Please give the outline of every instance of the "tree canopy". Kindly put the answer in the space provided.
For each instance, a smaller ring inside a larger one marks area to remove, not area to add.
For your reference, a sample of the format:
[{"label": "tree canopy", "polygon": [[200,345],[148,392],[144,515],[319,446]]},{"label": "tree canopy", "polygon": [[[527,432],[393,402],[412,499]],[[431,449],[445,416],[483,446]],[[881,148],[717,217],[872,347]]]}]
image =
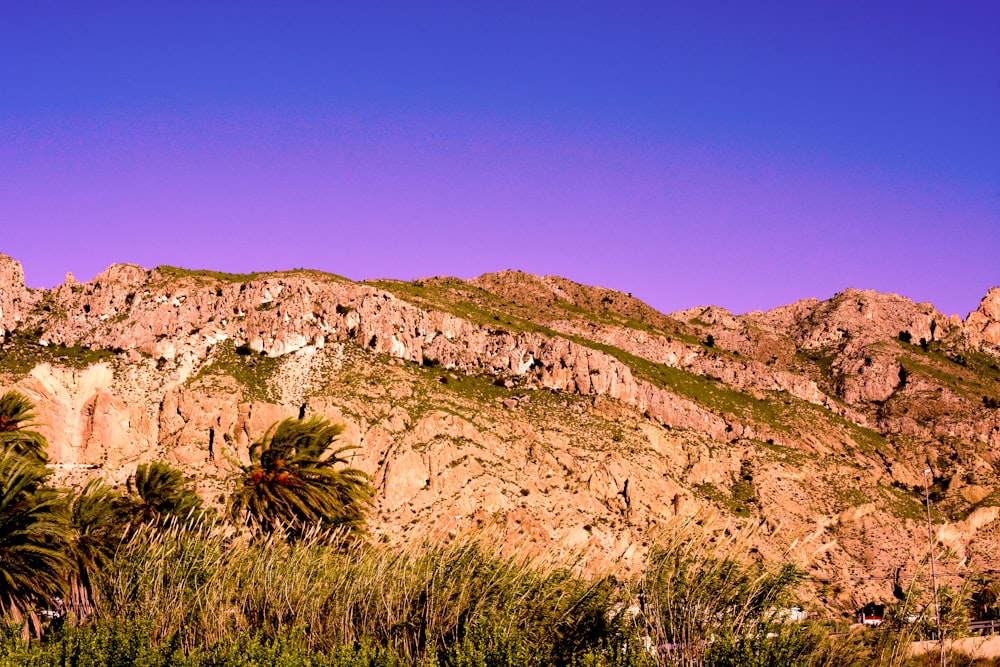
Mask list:
[{"label": "tree canopy", "polygon": [[38,463],[8,450],[0,455],[0,615],[9,614],[16,621],[33,620],[37,629],[38,619],[34,612],[38,605],[50,605],[66,591],[66,574],[71,566],[65,550],[71,538],[67,515],[67,507],[63,495],[43,485],[50,472]]},{"label": "tree canopy", "polygon": [[334,442],[343,430],[343,425],[333,425],[321,417],[315,416],[307,420],[291,418],[272,425],[250,448],[250,465],[242,466],[231,501],[230,512],[234,519],[268,532],[280,528],[294,535],[313,525],[361,530],[364,522],[365,511],[374,494],[368,475],[360,470],[345,466],[350,462],[344,454],[356,448],[349,446],[334,448]]},{"label": "tree canopy", "polygon": [[163,462],[155,461],[137,466],[135,474],[128,480],[128,489],[131,495],[126,501],[132,503],[131,511],[138,522],[146,522],[171,516],[182,518],[201,508],[201,499],[191,487],[191,481],[179,470]]},{"label": "tree canopy", "polygon": [[46,451],[47,443],[44,437],[33,429],[35,415],[33,406],[28,398],[16,391],[12,390],[0,395],[0,446],[5,450],[12,451],[17,454],[31,458],[42,464],[46,463],[48,459]]}]

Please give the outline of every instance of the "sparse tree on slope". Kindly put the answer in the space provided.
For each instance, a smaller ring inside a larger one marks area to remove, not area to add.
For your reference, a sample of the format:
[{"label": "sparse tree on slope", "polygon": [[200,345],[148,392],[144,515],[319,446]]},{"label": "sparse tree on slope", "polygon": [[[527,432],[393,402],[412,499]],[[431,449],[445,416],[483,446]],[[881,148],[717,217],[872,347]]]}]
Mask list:
[{"label": "sparse tree on slope", "polygon": [[979,575],[971,582],[973,587],[970,599],[972,610],[976,620],[995,620],[1000,617],[1000,579],[983,575]]}]

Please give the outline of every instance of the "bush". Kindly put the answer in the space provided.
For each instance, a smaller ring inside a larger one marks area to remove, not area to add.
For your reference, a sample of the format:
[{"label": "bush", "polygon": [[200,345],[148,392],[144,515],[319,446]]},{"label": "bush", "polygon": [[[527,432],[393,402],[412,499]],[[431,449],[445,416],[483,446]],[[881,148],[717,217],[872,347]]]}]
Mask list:
[{"label": "bush", "polygon": [[258,633],[244,633],[185,653],[175,637],[161,643],[153,641],[150,623],[142,621],[97,622],[80,627],[68,627],[40,642],[28,643],[10,634],[0,637],[0,667],[62,667],[66,666],[109,667],[402,667],[403,660],[391,651],[364,643],[338,647],[326,653],[309,648],[301,630],[273,639],[267,639]]}]

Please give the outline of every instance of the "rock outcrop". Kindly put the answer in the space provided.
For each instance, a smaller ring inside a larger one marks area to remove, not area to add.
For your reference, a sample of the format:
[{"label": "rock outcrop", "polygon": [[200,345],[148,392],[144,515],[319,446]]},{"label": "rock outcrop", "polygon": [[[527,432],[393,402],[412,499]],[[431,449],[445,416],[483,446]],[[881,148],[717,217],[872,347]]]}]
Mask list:
[{"label": "rock outcrop", "polygon": [[963,324],[964,333],[971,343],[983,343],[1000,349],[1000,287],[992,287],[981,302],[977,310],[969,314]]},{"label": "rock outcrop", "polygon": [[28,291],[25,286],[23,269],[20,263],[5,255],[0,254],[0,338],[17,328],[18,324],[32,305],[32,300]]},{"label": "rock outcrop", "polygon": [[[922,471],[932,468],[937,505],[956,520],[941,528],[940,539],[972,569],[1000,548],[1000,356],[1000,288],[994,288],[963,324],[950,321],[929,305],[871,291],[847,290],[826,301],[806,300],[768,312],[739,316],[711,306],[665,315],[623,293],[514,272],[484,275],[470,282],[440,277],[411,283],[356,283],[310,270],[242,276],[115,264],[86,284],[70,279],[53,290],[28,290],[19,263],[0,256],[0,389],[16,387],[35,402],[59,480],[72,486],[96,474],[121,485],[141,462],[162,458],[189,471],[211,503],[227,493],[230,475],[268,425],[285,417],[315,412],[346,426],[343,440],[358,447],[354,464],[371,473],[378,491],[371,521],[374,534],[400,542],[416,529],[432,528],[446,535],[486,522],[499,525],[516,544],[587,552],[595,567],[620,559],[638,561],[672,518],[713,511],[772,526],[758,545],[764,555],[793,558],[820,578],[835,579],[914,566],[921,558]],[[840,602],[855,594],[878,595],[882,579],[856,576]]]}]

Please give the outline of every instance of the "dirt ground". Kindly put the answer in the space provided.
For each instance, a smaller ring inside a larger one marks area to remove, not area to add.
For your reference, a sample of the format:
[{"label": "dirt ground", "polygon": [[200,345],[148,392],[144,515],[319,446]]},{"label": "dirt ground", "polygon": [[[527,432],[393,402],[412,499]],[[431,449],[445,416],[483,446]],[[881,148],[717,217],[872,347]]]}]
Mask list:
[{"label": "dirt ground", "polygon": [[[953,651],[960,652],[974,658],[993,658],[1000,657],[1000,635],[979,637],[970,637],[947,641],[947,648]],[[935,641],[919,641],[913,643],[911,647],[911,654],[916,655],[939,650],[939,643]]]}]

